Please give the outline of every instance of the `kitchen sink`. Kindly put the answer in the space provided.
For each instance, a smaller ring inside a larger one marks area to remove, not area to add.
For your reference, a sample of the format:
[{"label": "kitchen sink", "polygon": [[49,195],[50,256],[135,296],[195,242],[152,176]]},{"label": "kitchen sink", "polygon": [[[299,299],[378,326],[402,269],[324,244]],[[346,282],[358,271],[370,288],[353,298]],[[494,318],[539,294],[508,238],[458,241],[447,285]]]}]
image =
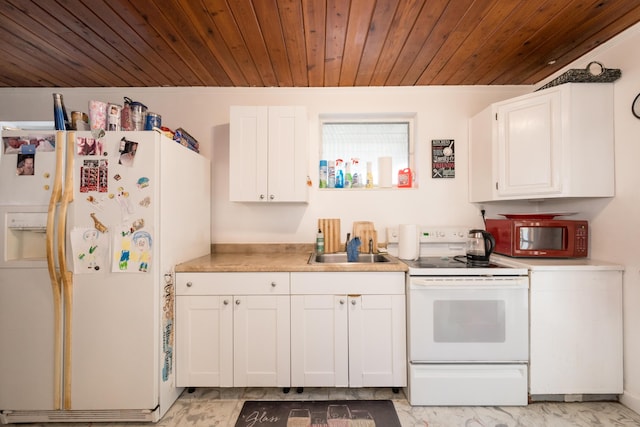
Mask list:
[{"label": "kitchen sink", "polygon": [[359,263],[384,263],[395,262],[384,254],[359,253],[357,261],[348,261],[346,252],[342,252],[340,253],[321,254],[313,253],[309,259],[309,264],[324,263],[322,264]]}]

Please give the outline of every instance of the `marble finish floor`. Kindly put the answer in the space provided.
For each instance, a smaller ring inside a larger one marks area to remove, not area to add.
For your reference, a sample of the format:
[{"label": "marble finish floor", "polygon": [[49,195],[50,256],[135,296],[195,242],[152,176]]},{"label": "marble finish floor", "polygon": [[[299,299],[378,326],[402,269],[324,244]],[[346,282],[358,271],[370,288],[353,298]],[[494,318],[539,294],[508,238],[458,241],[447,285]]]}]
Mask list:
[{"label": "marble finish floor", "polygon": [[73,423],[17,424],[12,426],[33,427],[37,426],[50,427],[112,427],[116,426],[137,427],[148,426],[169,427],[233,427],[245,400],[317,400],[388,399],[393,401],[402,427],[559,427],[569,426],[576,427],[588,426],[609,427],[640,426],[640,415],[616,402],[536,402],[524,407],[411,407],[402,392],[395,394],[390,389],[382,388],[341,389],[329,388],[305,388],[301,394],[292,389],[287,395],[277,388],[198,388],[192,394],[185,391],[157,424],[141,423]]}]

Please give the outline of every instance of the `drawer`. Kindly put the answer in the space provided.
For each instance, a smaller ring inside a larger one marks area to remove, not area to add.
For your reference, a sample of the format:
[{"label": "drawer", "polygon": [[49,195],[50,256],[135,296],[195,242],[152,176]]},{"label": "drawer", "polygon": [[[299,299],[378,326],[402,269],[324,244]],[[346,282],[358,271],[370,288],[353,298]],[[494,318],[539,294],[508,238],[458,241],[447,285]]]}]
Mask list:
[{"label": "drawer", "polygon": [[291,272],[291,294],[298,294],[315,295],[322,294],[375,294],[384,295],[405,294],[405,272]]},{"label": "drawer", "polygon": [[235,272],[222,272],[210,273],[206,272],[202,273],[176,273],[176,295],[288,295],[290,290],[289,281],[290,273],[286,272],[257,272],[253,273]]}]

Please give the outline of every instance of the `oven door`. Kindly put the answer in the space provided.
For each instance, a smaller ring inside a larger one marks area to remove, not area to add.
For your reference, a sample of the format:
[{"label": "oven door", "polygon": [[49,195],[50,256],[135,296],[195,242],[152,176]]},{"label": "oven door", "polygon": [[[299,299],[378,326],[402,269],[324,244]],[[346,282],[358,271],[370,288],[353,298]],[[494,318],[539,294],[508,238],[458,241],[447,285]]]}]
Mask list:
[{"label": "oven door", "polygon": [[409,358],[412,363],[491,362],[515,362],[528,360],[528,277],[410,277],[409,294]]}]

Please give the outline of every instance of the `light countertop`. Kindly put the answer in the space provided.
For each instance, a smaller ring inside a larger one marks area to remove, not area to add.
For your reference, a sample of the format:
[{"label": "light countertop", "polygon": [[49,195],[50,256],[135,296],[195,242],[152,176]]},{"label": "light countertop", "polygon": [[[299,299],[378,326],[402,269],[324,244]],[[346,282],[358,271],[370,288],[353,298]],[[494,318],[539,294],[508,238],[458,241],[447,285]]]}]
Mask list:
[{"label": "light countertop", "polygon": [[179,264],[175,268],[175,272],[346,272],[369,271],[392,272],[405,272],[409,269],[407,265],[395,257],[388,255],[392,262],[372,263],[309,264],[308,261],[313,251],[313,245],[307,244],[219,244],[213,246],[210,254]]},{"label": "light countertop", "polygon": [[621,265],[605,261],[589,259],[589,258],[564,259],[546,258],[518,258],[508,257],[503,255],[493,254],[490,259],[498,264],[513,267],[524,267],[534,271],[551,270],[561,271],[572,270],[624,270],[624,267]]}]

